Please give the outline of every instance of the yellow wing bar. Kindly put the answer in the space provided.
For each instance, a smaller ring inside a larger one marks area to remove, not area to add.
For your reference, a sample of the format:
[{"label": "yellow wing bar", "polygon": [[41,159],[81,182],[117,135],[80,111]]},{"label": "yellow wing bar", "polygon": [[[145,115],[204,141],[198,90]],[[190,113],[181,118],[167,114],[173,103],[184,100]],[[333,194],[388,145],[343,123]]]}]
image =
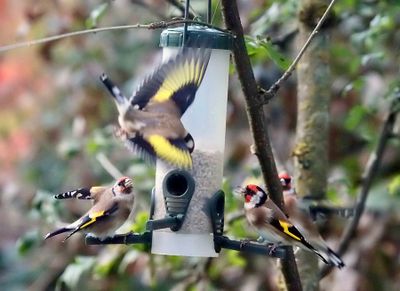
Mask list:
[{"label": "yellow wing bar", "polygon": [[94,223],[98,218],[104,216],[105,212],[106,211],[98,211],[100,212],[95,212],[88,215],[88,216],[90,219],[90,220],[79,227],[79,229],[83,229]]},{"label": "yellow wing bar", "polygon": [[300,237],[292,232],[291,230],[296,230],[297,233],[299,231],[291,224],[287,222],[279,220],[279,223],[282,228],[282,231],[286,234],[290,236],[296,240],[298,241],[302,241],[301,237]]},{"label": "yellow wing bar", "polygon": [[157,102],[163,102],[169,99],[173,94],[186,85],[193,84],[197,87],[199,87],[205,72],[206,64],[192,58],[188,58],[183,60],[182,62],[178,62],[168,73],[157,92],[155,94],[153,100]]},{"label": "yellow wing bar", "polygon": [[157,155],[159,157],[173,164],[178,165],[184,168],[192,168],[192,160],[189,152],[182,149],[172,144],[169,140],[164,137],[160,135],[151,135],[148,137],[148,141],[153,148]]}]

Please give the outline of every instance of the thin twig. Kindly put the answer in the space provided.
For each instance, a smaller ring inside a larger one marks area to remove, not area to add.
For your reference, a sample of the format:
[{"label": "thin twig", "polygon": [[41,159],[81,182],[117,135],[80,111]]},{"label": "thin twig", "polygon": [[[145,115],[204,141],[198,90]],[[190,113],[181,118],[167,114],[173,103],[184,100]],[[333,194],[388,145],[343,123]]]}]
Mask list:
[{"label": "thin twig", "polygon": [[[364,210],[366,201],[374,178],[377,174],[388,140],[392,137],[392,133],[395,123],[397,115],[399,112],[400,96],[396,97],[392,102],[390,111],[385,120],[382,128],[376,148],[370,155],[366,167],[362,176],[362,185],[354,208],[355,208],[354,218],[350,221],[345,230],[338,249],[338,254],[343,255],[349,247],[351,239],[353,238],[356,232],[359,222]],[[332,268],[327,266],[320,271],[320,277],[322,278],[330,272]]]},{"label": "thin twig", "polygon": [[[183,17],[185,9],[185,8],[183,4],[177,0],[165,0],[173,6],[177,8],[177,9],[181,11]],[[190,11],[189,12],[189,17],[190,19],[197,18],[197,15]]]},{"label": "thin twig", "polygon": [[150,29],[148,30],[162,29],[173,26],[179,25],[184,23],[200,25],[215,29],[219,31],[228,32],[220,28],[204,22],[185,19],[171,19],[173,20],[155,22],[147,24],[139,24],[116,26],[89,29],[66,33],[43,38],[4,46],[0,46],[0,53],[19,48],[46,43],[49,42],[65,38],[78,36],[93,33],[108,31],[120,30],[129,29]]},{"label": "thin twig", "polygon": [[324,13],[311,33],[301,49],[291,64],[288,68],[277,81],[273,84],[271,86],[268,90],[261,93],[260,100],[261,98],[264,104],[268,103],[276,94],[280,87],[282,83],[290,77],[304,53],[307,49],[313,39],[318,33],[320,28],[324,22],[333,6],[336,0],[331,0],[330,4],[329,4]]},{"label": "thin twig", "polygon": [[131,3],[135,5],[143,7],[145,9],[156,16],[160,19],[164,19],[165,17],[166,16],[162,13],[161,13],[159,8],[154,6],[152,6],[146,3],[145,1],[141,0],[131,0]]},{"label": "thin twig", "polygon": [[115,165],[113,165],[109,159],[108,159],[104,153],[101,152],[96,155],[96,158],[104,169],[116,180],[121,177],[124,176]]}]

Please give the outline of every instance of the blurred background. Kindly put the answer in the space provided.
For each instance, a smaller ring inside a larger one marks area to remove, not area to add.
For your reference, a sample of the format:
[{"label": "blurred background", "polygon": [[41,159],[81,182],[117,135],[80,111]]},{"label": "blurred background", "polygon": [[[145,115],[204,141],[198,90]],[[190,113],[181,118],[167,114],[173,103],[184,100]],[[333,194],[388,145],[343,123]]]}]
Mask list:
[{"label": "blurred background", "polygon": [[[154,184],[154,167],[145,164],[130,153],[113,137],[113,126],[117,124],[116,108],[98,78],[104,71],[129,94],[138,84],[161,60],[161,50],[158,45],[160,31],[132,29],[83,35],[0,53],[0,286],[6,290],[120,290],[136,288],[160,290],[276,290],[278,276],[275,259],[223,250],[218,259],[151,256],[145,246],[85,246],[82,235],[75,235],[65,244],[58,238],[43,242],[43,235],[55,228],[60,221],[71,222],[87,210],[90,203],[71,201],[59,203],[51,195],[76,188],[113,183],[104,161],[109,161],[126,175],[132,176],[139,195],[136,221],[127,228],[137,232],[144,230],[149,204],[150,192]],[[389,109],[391,98],[399,92],[400,4],[395,0],[347,0],[336,2],[330,50],[330,64],[332,73],[329,154],[330,159],[328,197],[332,205],[352,206],[370,153],[376,144],[382,122]],[[343,258],[348,266],[344,271],[335,270],[321,282],[323,290],[396,290],[400,285],[400,182],[399,126],[395,125],[395,136],[390,141],[367,202],[367,208],[349,250]],[[22,1],[0,0],[0,46],[67,32],[96,27],[154,22],[182,15],[181,2],[169,0],[63,1]],[[267,89],[280,75],[296,54],[297,16],[298,0],[240,0],[238,3],[245,32],[250,37],[260,36],[268,41],[265,47],[249,41],[248,46],[257,80]],[[231,238],[257,238],[240,215],[243,202],[232,194],[232,189],[249,179],[260,178],[260,170],[256,158],[251,155],[249,148],[253,142],[249,131],[241,89],[232,64],[230,83],[225,158],[225,177],[222,187],[226,194],[226,230]],[[295,75],[280,90],[278,96],[265,107],[266,115],[279,170],[293,171],[292,153],[296,128],[296,80]],[[348,220],[332,216],[323,226],[322,233],[334,250]],[[192,13],[200,19],[205,19],[206,1],[192,0]],[[213,24],[222,27],[220,4],[213,0]]]}]

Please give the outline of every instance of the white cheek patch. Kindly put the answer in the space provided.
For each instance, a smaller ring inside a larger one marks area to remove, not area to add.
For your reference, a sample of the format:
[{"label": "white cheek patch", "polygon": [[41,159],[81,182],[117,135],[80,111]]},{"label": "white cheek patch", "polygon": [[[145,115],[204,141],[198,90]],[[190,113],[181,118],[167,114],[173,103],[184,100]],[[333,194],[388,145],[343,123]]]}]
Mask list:
[{"label": "white cheek patch", "polygon": [[258,194],[258,192],[255,196],[254,194],[251,200],[251,201],[254,205],[258,205],[260,202],[260,198],[261,198]]}]

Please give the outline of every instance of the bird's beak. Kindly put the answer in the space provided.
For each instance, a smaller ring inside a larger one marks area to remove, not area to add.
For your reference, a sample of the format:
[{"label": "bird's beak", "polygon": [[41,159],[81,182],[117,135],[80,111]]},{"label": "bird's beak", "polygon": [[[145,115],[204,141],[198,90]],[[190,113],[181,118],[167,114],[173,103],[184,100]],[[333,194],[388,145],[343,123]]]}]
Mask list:
[{"label": "bird's beak", "polygon": [[125,185],[125,188],[132,188],[133,187],[133,183],[132,180],[128,180]]},{"label": "bird's beak", "polygon": [[245,192],[245,188],[241,187],[242,186],[238,186],[234,188],[232,192],[235,196],[239,197],[243,197],[243,196]]}]

